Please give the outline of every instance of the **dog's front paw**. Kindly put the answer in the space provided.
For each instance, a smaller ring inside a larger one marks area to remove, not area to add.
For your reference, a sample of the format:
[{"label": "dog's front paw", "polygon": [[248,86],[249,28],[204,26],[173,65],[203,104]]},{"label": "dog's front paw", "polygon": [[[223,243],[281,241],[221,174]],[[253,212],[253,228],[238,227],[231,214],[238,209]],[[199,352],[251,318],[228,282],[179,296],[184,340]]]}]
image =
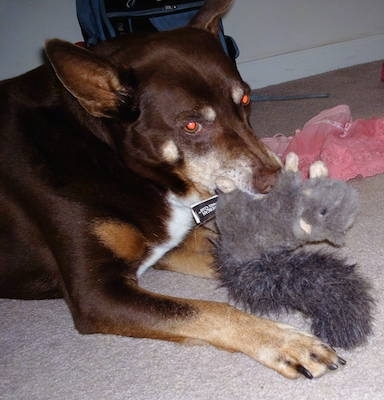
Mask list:
[{"label": "dog's front paw", "polygon": [[319,339],[312,335],[301,332],[287,325],[281,324],[276,324],[265,347],[260,349],[260,353],[258,355],[259,361],[273,369],[288,378],[295,379],[302,375],[310,379],[321,376],[328,371],[337,369],[341,365],[345,365],[345,360],[338,356],[334,350]]},{"label": "dog's front paw", "polygon": [[241,352],[247,355],[284,376],[293,379],[304,376],[311,379],[322,375],[329,370],[334,370],[346,362],[339,357],[333,349],[314,336],[297,330],[293,327],[249,314],[223,303],[209,302],[198,300],[189,300],[189,304],[193,307],[194,312],[192,317],[185,321],[180,322],[177,333],[184,338],[184,342],[205,342],[230,351]]}]

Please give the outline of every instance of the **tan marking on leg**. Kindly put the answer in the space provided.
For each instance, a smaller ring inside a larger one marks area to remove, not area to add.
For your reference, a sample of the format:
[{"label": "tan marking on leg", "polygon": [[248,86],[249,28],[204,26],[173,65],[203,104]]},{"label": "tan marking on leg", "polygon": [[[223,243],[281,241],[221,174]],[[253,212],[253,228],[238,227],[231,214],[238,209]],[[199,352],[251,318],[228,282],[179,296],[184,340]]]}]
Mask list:
[{"label": "tan marking on leg", "polygon": [[[333,350],[311,335],[300,332],[289,326],[264,319],[245,313],[225,303],[177,298],[152,293],[129,281],[125,298],[127,305],[119,302],[113,303],[115,309],[111,313],[102,306],[100,315],[95,319],[95,308],[97,304],[92,305],[90,315],[77,316],[74,323],[81,333],[105,333],[145,338],[149,338],[165,340],[188,344],[209,344],[221,349],[233,352],[241,352],[278,372],[288,378],[297,378],[301,375],[298,369],[305,369],[314,377],[320,376],[328,370],[328,366],[333,367],[338,364],[338,356]],[[129,302],[130,297],[133,301]]]},{"label": "tan marking on leg", "polygon": [[189,301],[198,311],[196,316],[185,321],[172,329],[180,335],[207,342],[219,348],[234,352],[241,352],[255,359],[261,363],[288,378],[294,379],[303,376],[296,370],[300,364],[315,377],[319,377],[328,371],[328,366],[337,364],[338,357],[336,353],[317,338],[309,334],[299,331],[288,325],[282,324],[247,314],[226,304],[220,303],[200,301]]},{"label": "tan marking on leg", "polygon": [[208,278],[215,278],[215,273],[213,268],[212,243],[210,240],[216,237],[215,232],[203,226],[194,229],[187,237],[180,246],[169,253],[159,261],[155,268],[159,269],[172,271],[186,274]]},{"label": "tan marking on leg", "polygon": [[102,244],[113,252],[117,256],[129,262],[137,260],[143,256],[146,247],[144,238],[140,232],[134,227],[128,224],[109,220],[104,221],[96,221],[93,227],[94,233]]}]

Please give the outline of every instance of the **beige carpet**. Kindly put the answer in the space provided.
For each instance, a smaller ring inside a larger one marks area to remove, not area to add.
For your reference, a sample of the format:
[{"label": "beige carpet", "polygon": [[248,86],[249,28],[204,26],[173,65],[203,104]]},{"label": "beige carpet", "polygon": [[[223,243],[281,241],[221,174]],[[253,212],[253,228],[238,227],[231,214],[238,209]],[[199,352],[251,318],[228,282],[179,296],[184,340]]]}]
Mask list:
[{"label": "beige carpet", "polygon": [[[100,335],[82,336],[75,331],[68,311],[63,301],[30,301],[0,300],[0,400],[160,400],[164,399],[223,400],[244,399],[281,400],[285,399],[336,400],[376,400],[383,399],[384,333],[384,175],[374,177],[353,181],[361,196],[361,212],[348,237],[347,244],[343,251],[351,261],[359,264],[361,273],[372,282],[377,305],[375,312],[375,331],[367,344],[351,351],[340,350],[340,355],[348,361],[346,366],[317,380],[300,379],[295,381],[286,380],[241,354],[232,354],[209,347],[183,347],[170,343]],[[265,136],[281,132],[289,134],[322,109],[343,103],[350,105],[355,118],[384,114],[384,84],[379,79],[380,63],[371,63],[260,90],[256,94],[276,95],[321,92],[329,92],[329,99],[254,103],[253,122],[257,132]],[[226,300],[226,293],[213,281],[153,270],[145,274],[142,280],[145,287],[164,293],[205,299]],[[282,320],[307,330],[309,324],[298,315],[289,315]]]}]

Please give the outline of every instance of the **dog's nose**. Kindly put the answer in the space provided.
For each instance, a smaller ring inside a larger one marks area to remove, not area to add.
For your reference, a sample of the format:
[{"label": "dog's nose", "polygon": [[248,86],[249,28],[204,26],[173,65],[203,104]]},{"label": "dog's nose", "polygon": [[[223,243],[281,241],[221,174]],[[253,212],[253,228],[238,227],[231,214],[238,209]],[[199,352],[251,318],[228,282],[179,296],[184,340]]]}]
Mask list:
[{"label": "dog's nose", "polygon": [[270,191],[272,190],[273,186],[272,185],[268,185],[260,192],[264,194],[271,192]]},{"label": "dog's nose", "polygon": [[271,191],[273,188],[277,179],[278,171],[273,171],[275,172],[270,172],[256,177],[254,182],[254,186],[259,193],[265,194]]}]

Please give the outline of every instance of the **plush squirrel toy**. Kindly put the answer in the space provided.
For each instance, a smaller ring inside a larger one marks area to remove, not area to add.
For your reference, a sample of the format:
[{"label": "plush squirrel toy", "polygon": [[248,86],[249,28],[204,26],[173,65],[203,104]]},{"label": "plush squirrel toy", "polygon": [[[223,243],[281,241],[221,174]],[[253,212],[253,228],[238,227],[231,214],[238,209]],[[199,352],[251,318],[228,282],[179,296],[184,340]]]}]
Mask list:
[{"label": "plush squirrel toy", "polygon": [[226,287],[231,298],[254,313],[267,314],[284,310],[297,310],[312,319],[312,332],[335,347],[352,348],[365,342],[372,329],[372,310],[373,300],[369,293],[369,284],[355,271],[355,267],[333,253],[322,250],[315,251],[304,248],[306,243],[327,242],[335,246],[343,246],[346,232],[352,225],[358,210],[358,197],[356,191],[344,182],[327,178],[327,168],[320,161],[310,167],[310,179],[303,181],[298,170],[298,157],[292,153],[287,156],[285,168],[272,191],[266,195],[255,195],[231,188],[231,183],[224,180],[219,185],[227,192],[219,196],[216,211],[216,222],[219,234],[215,247],[217,270],[222,286]]}]

